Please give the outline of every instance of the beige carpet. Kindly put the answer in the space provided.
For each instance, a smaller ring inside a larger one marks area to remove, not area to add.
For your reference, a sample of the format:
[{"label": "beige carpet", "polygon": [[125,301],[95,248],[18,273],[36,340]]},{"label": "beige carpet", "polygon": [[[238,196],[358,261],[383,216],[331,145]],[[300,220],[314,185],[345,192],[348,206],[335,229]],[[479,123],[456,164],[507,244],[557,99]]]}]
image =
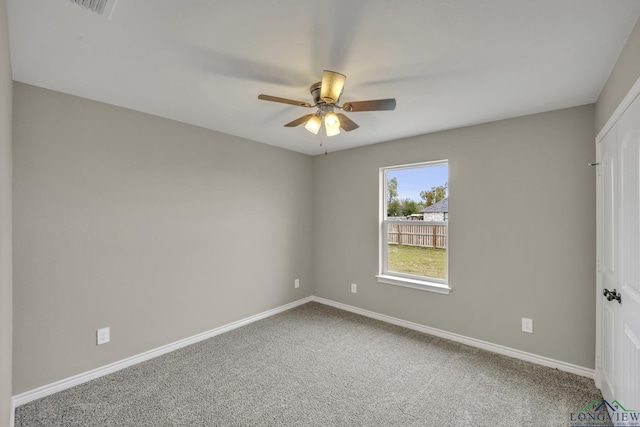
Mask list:
[{"label": "beige carpet", "polygon": [[316,303],[309,303],[291,310],[17,408],[15,426],[396,426],[569,426],[571,414],[595,399],[603,399],[592,380],[488,352],[360,316]]}]

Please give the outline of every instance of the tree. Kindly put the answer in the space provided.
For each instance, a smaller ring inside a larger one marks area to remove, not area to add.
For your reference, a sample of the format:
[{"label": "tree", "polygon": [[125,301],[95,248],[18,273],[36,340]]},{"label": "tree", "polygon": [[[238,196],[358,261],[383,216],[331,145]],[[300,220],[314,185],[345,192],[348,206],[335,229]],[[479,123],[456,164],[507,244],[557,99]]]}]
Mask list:
[{"label": "tree", "polygon": [[402,214],[402,207],[400,202],[396,199],[391,201],[388,205],[387,210],[387,216],[401,216]]},{"label": "tree", "polygon": [[442,200],[447,197],[448,186],[448,182],[443,185],[431,188],[431,190],[427,191],[421,191],[420,196],[423,200],[424,207],[430,206]]},{"label": "tree", "polygon": [[387,192],[388,204],[390,204],[393,200],[397,200],[398,195],[397,190],[398,185],[397,178],[396,179],[395,177],[390,180],[387,181]]},{"label": "tree", "polygon": [[387,216],[402,216],[402,208],[401,203],[397,200],[398,194],[397,189],[398,185],[397,178],[393,177],[391,180],[387,180]]},{"label": "tree", "polygon": [[419,212],[421,208],[418,203],[408,198],[407,198],[402,201],[402,206],[401,210],[403,216],[408,216]]}]

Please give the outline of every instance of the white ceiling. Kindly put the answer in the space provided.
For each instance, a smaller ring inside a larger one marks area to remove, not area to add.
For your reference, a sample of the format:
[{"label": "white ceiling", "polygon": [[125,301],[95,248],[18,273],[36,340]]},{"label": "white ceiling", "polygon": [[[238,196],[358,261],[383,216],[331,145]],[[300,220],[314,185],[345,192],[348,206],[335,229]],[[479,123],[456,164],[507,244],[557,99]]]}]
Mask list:
[{"label": "white ceiling", "polygon": [[[308,154],[339,150],[468,125],[595,102],[640,13],[640,0],[565,0],[320,0],[118,0],[109,20],[65,0],[6,0],[9,19],[11,57],[14,80],[188,123]],[[341,102],[396,97],[396,111],[347,113],[361,128],[329,138],[305,132],[304,127],[284,128],[284,124],[313,110],[256,99],[260,93],[310,102],[309,85],[320,80],[323,68],[348,75]]]}]

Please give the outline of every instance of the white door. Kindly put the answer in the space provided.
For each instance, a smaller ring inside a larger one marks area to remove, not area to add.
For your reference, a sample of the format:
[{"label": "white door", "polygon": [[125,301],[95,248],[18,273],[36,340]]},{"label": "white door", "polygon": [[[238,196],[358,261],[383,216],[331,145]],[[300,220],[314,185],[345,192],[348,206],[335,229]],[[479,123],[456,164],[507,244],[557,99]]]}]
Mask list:
[{"label": "white door", "polygon": [[611,402],[615,399],[614,385],[620,381],[616,377],[616,368],[619,364],[614,360],[618,354],[616,350],[619,340],[616,323],[619,309],[616,304],[609,301],[603,293],[605,289],[610,291],[616,289],[618,280],[618,262],[617,237],[618,231],[617,210],[618,172],[616,150],[617,146],[616,133],[616,127],[613,127],[599,145],[598,188],[600,195],[598,204],[600,222],[600,254],[599,259],[600,281],[601,285],[597,297],[600,305],[599,309],[601,345],[600,365],[601,371],[601,389],[604,399]]},{"label": "white door", "polygon": [[621,302],[617,308],[620,321],[618,325],[621,342],[618,347],[621,353],[621,367],[620,372],[622,383],[615,390],[619,402],[629,402],[625,405],[632,405],[635,410],[640,411],[640,99],[636,99],[617,123],[617,132],[619,168],[619,199],[618,207],[619,231],[619,272],[618,291],[621,295]]},{"label": "white door", "polygon": [[599,299],[598,316],[600,320],[599,359],[600,386],[605,399],[610,402],[616,401],[627,409],[640,410],[640,99],[635,100],[599,144],[598,193],[599,222],[598,227],[599,263]]}]

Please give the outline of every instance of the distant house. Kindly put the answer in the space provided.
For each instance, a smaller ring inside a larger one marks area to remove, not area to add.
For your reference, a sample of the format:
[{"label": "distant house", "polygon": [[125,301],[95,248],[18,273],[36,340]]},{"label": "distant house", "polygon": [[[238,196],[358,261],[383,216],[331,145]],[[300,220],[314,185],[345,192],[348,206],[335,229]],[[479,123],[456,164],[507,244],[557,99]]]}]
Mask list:
[{"label": "distant house", "polygon": [[421,210],[421,213],[423,213],[423,219],[426,221],[448,221],[448,198],[445,198],[440,201],[436,203]]}]

